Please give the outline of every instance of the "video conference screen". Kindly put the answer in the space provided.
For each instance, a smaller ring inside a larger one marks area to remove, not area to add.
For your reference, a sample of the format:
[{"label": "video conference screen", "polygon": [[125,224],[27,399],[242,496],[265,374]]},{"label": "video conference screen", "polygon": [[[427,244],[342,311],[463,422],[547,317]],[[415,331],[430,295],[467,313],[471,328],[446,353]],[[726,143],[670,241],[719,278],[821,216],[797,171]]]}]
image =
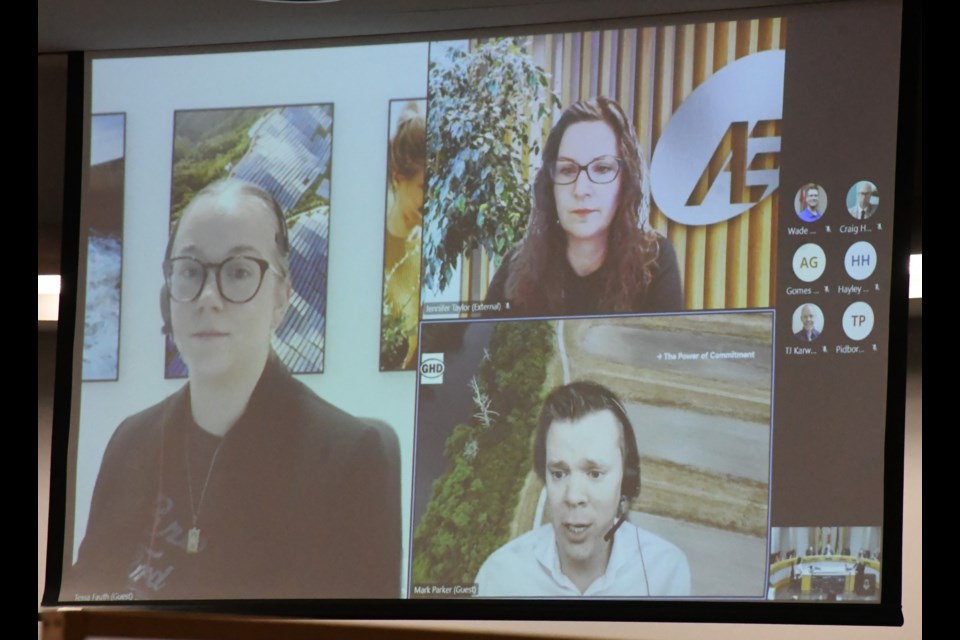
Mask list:
[{"label": "video conference screen", "polygon": [[887,394],[893,253],[900,5],[881,2],[795,5],[746,14],[667,17],[443,37],[247,51],[97,54],[88,55],[83,178],[60,603],[238,600],[425,599],[623,600],[656,602],[880,604],[884,588],[884,459]]}]

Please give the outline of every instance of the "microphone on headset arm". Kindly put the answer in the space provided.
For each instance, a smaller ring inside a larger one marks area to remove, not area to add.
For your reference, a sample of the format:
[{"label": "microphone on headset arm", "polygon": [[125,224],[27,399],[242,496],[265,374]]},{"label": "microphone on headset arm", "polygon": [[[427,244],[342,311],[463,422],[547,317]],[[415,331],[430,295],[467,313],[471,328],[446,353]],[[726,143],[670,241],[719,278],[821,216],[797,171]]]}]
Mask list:
[{"label": "microphone on headset arm", "polygon": [[[617,531],[623,524],[626,520],[629,509],[629,500],[626,495],[622,495],[615,524],[604,534],[603,538],[604,542],[610,542]],[[646,588],[646,595],[650,596],[650,584],[645,561],[643,555],[643,550],[638,537],[637,542],[637,546],[643,570],[643,577]]]},{"label": "microphone on headset arm", "polygon": [[622,526],[626,519],[626,515],[622,515],[618,517],[616,522],[604,536],[603,539],[605,542],[609,542],[618,529]]},{"label": "microphone on headset arm", "polygon": [[626,496],[622,494],[618,510],[618,516],[614,525],[605,533],[603,538],[604,542],[609,542],[617,531],[627,519],[628,507],[628,501]]}]

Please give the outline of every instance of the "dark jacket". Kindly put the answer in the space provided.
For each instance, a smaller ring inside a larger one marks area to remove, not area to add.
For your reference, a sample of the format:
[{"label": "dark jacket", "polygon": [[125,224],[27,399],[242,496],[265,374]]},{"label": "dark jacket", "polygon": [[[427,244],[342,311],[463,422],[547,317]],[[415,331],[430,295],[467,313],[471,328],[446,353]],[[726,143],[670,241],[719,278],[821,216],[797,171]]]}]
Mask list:
[{"label": "dark jacket", "polygon": [[[211,463],[202,462],[203,473],[193,472],[189,489],[186,448],[196,427],[190,414],[189,384],[156,405],[125,420],[115,432],[105,452],[93,494],[86,534],[63,592],[63,600],[101,597],[142,599],[399,597],[401,560],[399,478],[395,444],[381,431],[330,405],[290,375],[276,359],[271,357],[243,415],[224,437]],[[201,543],[198,553],[188,553],[187,537],[195,515]]]}]

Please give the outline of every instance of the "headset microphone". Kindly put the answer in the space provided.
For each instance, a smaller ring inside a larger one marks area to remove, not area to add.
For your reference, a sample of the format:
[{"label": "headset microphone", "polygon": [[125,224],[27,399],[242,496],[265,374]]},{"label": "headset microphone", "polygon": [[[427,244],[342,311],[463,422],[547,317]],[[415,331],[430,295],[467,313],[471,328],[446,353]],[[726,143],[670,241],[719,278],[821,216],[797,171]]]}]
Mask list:
[{"label": "headset microphone", "polygon": [[605,542],[609,542],[613,536],[626,520],[626,515],[620,515],[615,524],[611,528],[604,536],[603,539]]},{"label": "headset microphone", "polygon": [[609,542],[617,531],[623,524],[626,521],[629,509],[629,498],[625,495],[621,495],[617,513],[617,520],[608,532],[607,531],[603,538],[604,542]]}]

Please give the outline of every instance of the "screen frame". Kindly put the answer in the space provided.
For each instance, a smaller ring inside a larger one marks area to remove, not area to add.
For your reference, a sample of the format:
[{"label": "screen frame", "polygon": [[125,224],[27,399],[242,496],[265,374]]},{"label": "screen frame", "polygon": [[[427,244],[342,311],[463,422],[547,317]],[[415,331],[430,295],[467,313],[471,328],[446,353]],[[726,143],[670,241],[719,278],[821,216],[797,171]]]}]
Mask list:
[{"label": "screen frame", "polygon": [[[910,232],[909,215],[913,200],[914,142],[919,119],[916,95],[919,86],[921,9],[904,2],[902,8],[896,182],[888,351],[883,530],[884,581],[880,602],[867,604],[785,603],[762,601],[611,601],[588,599],[575,601],[461,600],[275,600],[139,601],[134,608],[143,609],[319,618],[576,620],[695,622],[730,622],[902,626],[902,546],[904,429]],[[70,440],[70,415],[79,398],[73,398],[74,350],[76,331],[81,194],[85,168],[90,102],[88,78],[94,57],[149,56],[171,53],[198,53],[196,46],[175,49],[96,53],[71,52],[68,56],[68,89],[60,311],[57,350],[46,574],[43,606],[57,606],[63,569]],[[392,43],[516,34],[548,33],[579,28],[599,29],[624,23],[624,19],[530,25],[514,27],[329,39],[310,42],[217,46],[204,48],[204,52],[240,51]],[[731,14],[729,10],[681,16],[685,21],[715,20]],[[639,16],[644,24],[675,23],[681,15]],[[751,16],[779,15],[786,7],[748,8]],[[116,603],[83,603],[89,607],[130,608]]]}]

